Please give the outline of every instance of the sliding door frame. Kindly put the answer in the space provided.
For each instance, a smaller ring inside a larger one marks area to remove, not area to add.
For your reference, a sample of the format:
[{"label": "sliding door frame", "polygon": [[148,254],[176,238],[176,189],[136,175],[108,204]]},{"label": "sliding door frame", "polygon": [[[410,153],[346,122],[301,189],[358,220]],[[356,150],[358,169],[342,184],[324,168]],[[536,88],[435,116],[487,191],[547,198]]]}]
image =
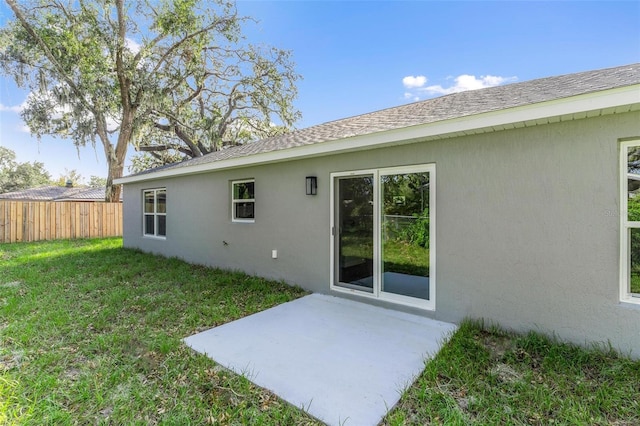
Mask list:
[{"label": "sliding door frame", "polygon": [[[428,310],[435,310],[436,282],[436,169],[434,163],[429,164],[358,170],[330,173],[330,202],[330,290],[338,292],[356,295],[360,297],[375,299]],[[429,173],[429,294],[428,300],[394,294],[381,291],[381,275],[382,253],[381,232],[380,228],[382,212],[381,199],[381,176],[397,174],[420,173]],[[365,176],[373,176],[373,210],[374,214],[373,221],[373,291],[369,292],[347,287],[337,282],[338,277],[337,264],[337,248],[339,232],[337,228],[337,211],[338,181],[342,178]]]}]

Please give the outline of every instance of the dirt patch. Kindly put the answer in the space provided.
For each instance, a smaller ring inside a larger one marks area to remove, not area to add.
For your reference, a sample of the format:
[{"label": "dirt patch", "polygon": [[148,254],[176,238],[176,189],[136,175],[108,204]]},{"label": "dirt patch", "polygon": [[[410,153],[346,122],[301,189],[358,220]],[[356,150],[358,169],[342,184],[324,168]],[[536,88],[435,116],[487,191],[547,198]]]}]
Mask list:
[{"label": "dirt patch", "polygon": [[512,351],[514,347],[513,340],[507,336],[503,336],[491,334],[484,332],[479,337],[482,344],[486,347],[490,354],[493,360],[499,360],[503,358],[506,353]]},{"label": "dirt patch", "polygon": [[66,370],[63,375],[64,377],[65,378],[71,381],[74,381],[78,379],[78,378],[82,373],[83,372],[79,369],[73,367]]},{"label": "dirt patch", "polygon": [[514,383],[522,380],[522,375],[509,365],[502,363],[498,363],[489,371],[493,374],[496,375],[499,380],[504,383]]},{"label": "dirt patch", "polygon": [[16,288],[22,285],[23,284],[19,281],[11,281],[13,282],[1,283],[0,284],[0,288]]},{"label": "dirt patch", "polygon": [[15,368],[19,368],[22,362],[24,355],[21,351],[14,351],[8,354],[0,355],[0,371],[8,371]]}]

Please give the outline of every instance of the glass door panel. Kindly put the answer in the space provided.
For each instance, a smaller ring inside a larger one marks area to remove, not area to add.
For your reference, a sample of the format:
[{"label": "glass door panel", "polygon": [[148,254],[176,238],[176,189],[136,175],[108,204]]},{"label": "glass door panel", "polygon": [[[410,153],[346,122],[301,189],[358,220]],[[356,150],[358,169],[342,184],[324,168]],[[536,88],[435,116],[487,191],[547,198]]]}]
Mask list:
[{"label": "glass door panel", "polygon": [[430,246],[429,185],[429,172],[414,173],[380,174],[380,228],[381,275],[380,280],[382,292],[421,299],[429,300],[429,250]]},{"label": "glass door panel", "polygon": [[336,182],[338,187],[336,204],[337,210],[336,225],[337,239],[337,285],[369,292],[373,292],[374,258],[374,186],[373,175],[338,178]]}]

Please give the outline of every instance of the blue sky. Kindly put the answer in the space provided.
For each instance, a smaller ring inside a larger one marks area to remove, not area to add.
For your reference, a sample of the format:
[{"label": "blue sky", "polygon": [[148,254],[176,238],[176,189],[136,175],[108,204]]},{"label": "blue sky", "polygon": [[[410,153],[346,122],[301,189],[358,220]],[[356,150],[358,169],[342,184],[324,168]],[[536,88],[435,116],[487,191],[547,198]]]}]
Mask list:
[{"label": "blue sky", "polygon": [[[640,62],[640,1],[616,2],[610,1],[590,2],[564,1],[548,2],[502,1],[498,2],[356,1],[241,1],[237,3],[239,13],[259,19],[259,24],[248,26],[245,33],[250,41],[292,50],[298,73],[303,76],[296,105],[303,115],[298,128],[442,95],[453,91]],[[55,178],[66,169],[75,169],[87,179],[92,175],[106,176],[106,165],[101,147],[81,149],[79,157],[71,141],[44,137],[40,143],[27,132],[16,109],[25,99],[28,93],[17,89],[10,79],[0,75],[0,145],[16,151],[19,161],[41,161]],[[12,16],[3,3],[0,7],[0,26]]]}]

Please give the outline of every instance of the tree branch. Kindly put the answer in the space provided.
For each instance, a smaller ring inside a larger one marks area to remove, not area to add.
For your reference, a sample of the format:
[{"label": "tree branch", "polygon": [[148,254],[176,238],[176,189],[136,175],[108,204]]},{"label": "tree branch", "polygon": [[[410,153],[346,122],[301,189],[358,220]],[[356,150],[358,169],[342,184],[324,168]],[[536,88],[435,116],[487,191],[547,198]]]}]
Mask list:
[{"label": "tree branch", "polygon": [[[188,149],[178,144],[166,144],[162,145],[150,145],[140,146],[136,149],[141,152],[147,152],[152,154],[159,152],[167,151],[172,149],[180,152],[190,157],[194,157],[193,153]],[[157,158],[160,159],[159,155]]]},{"label": "tree branch", "polygon": [[82,104],[95,115],[96,112],[93,106],[88,103],[84,98],[83,94],[75,83],[65,71],[65,70],[53,54],[48,46],[44,41],[36,32],[26,18],[14,0],[6,0],[6,2],[12,10],[20,22],[22,26],[27,32],[36,42],[47,58],[53,65],[56,70],[73,91]]},{"label": "tree branch", "polygon": [[[190,152],[192,157],[200,156],[204,155],[203,154],[202,150],[194,143],[192,138],[185,132],[180,128],[179,124],[173,123],[170,125],[165,125],[155,122],[153,124],[155,128],[168,132],[172,132],[189,147]],[[180,151],[180,149],[173,147],[176,149]]]},{"label": "tree branch", "polygon": [[[183,44],[199,35],[203,34],[208,32],[220,24],[222,23],[217,21],[193,33],[188,34],[179,41],[173,44],[162,56],[158,61],[152,72],[153,73],[157,72],[160,67],[174,51],[182,46]],[[228,19],[222,22],[224,22],[232,20]],[[233,18],[237,17],[234,13]]]}]

